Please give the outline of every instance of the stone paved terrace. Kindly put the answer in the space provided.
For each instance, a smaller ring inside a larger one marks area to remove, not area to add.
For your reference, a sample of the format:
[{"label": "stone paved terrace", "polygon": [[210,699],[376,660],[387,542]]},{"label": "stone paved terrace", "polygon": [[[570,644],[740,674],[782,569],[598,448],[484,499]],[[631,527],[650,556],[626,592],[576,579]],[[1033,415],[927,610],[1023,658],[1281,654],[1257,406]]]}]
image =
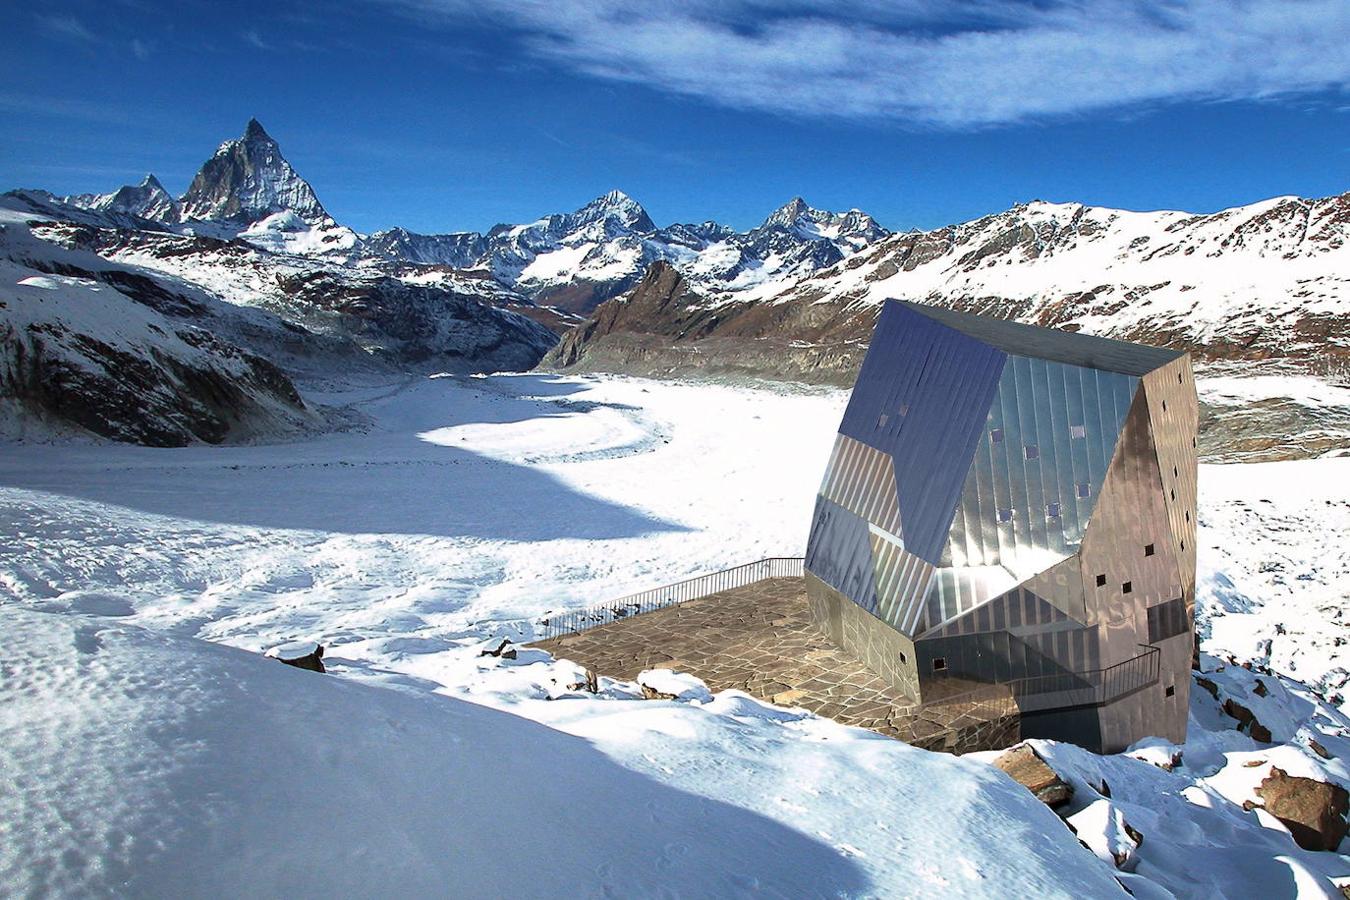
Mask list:
[{"label": "stone paved terrace", "polygon": [[643,669],[669,668],[694,674],[715,691],[737,689],[781,705],[798,706],[848,725],[863,727],[933,749],[969,750],[1017,741],[1016,708],[1009,702],[967,702],[929,705],[916,710],[912,701],[831,641],[811,620],[802,577],[769,579],[531,645],[611,677],[632,681]]}]

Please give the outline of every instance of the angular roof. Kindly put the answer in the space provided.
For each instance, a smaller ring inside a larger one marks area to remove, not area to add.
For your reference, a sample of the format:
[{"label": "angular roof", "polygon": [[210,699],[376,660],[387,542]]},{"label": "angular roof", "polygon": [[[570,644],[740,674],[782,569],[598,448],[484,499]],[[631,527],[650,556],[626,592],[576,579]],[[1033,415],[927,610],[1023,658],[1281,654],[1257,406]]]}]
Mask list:
[{"label": "angular roof", "polygon": [[902,300],[891,300],[944,325],[1010,354],[1035,358],[1134,376],[1142,376],[1182,356],[1183,352],[1051,328],[1040,327],[982,315],[959,312],[945,308]]}]

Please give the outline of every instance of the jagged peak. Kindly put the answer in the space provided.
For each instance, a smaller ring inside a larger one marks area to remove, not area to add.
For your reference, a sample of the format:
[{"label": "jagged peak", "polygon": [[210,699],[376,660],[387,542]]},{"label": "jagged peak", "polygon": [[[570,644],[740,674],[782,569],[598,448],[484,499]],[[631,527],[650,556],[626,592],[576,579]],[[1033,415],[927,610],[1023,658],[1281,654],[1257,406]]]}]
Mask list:
[{"label": "jagged peak", "polygon": [[251,117],[247,124],[242,139],[245,141],[262,141],[275,142],[273,138],[269,135],[262,125],[255,117]]},{"label": "jagged peak", "polygon": [[655,226],[644,207],[637,201],[623,191],[614,189],[596,198],[574,212],[572,216],[582,224],[607,219],[616,219],[625,226],[640,231],[654,230]]},{"label": "jagged peak", "polygon": [[162,184],[153,173],[147,173],[140,183],[139,187],[168,194]]},{"label": "jagged peak", "polygon": [[806,214],[815,211],[800,195],[794,197],[785,204],[777,209],[766,218],[763,225],[780,225],[789,226]]}]

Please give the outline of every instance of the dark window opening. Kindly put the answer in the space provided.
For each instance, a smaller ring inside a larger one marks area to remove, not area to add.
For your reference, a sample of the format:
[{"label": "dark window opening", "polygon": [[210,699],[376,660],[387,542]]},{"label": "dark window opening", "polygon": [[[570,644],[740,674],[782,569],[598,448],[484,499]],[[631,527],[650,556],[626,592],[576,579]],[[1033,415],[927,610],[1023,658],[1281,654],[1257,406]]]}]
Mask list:
[{"label": "dark window opening", "polygon": [[1000,428],[995,428],[990,431],[991,443],[1002,443],[1004,439],[1004,431]]},{"label": "dark window opening", "polygon": [[947,665],[944,657],[938,657],[933,660],[932,666],[934,671],[946,671]]},{"label": "dark window opening", "polygon": [[1077,498],[1086,498],[1090,496],[1091,491],[1090,484],[1085,482],[1083,483],[1078,483],[1076,487]]},{"label": "dark window opening", "polygon": [[1193,448],[1197,448],[1197,441],[1196,437],[1192,437],[1192,444]]},{"label": "dark window opening", "polygon": [[902,650],[898,653],[901,664],[907,664],[907,659],[906,655]]},{"label": "dark window opening", "polygon": [[1174,477],[1179,477],[1179,471],[1178,467],[1174,466]]},{"label": "dark window opening", "polygon": [[1184,540],[1180,542],[1180,549],[1184,551],[1185,547]]},{"label": "dark window opening", "polygon": [[1163,400],[1162,403],[1162,410],[1165,411],[1167,410],[1167,404],[1165,400]]},{"label": "dark window opening", "polygon": [[1026,460],[1034,460],[1039,458],[1039,450],[1037,445],[1024,445],[1024,455]]},{"label": "dark window opening", "polygon": [[1096,586],[1100,587],[1105,586],[1106,582],[1106,574],[1098,574],[1096,577]]},{"label": "dark window opening", "polygon": [[1183,377],[1181,373],[1178,373],[1178,382],[1179,384],[1183,383]]},{"label": "dark window opening", "polygon": [[1046,514],[1048,518],[1059,518],[1061,515],[1061,504],[1057,502],[1051,502],[1046,505]]},{"label": "dark window opening", "polygon": [[1170,496],[1172,501],[1176,501],[1175,491],[1173,488],[1170,492]]},{"label": "dark window opening", "polygon": [[1121,588],[1123,594],[1128,594],[1132,593],[1132,582],[1128,581],[1123,583]]},{"label": "dark window opening", "polygon": [[1013,521],[1014,510],[1011,508],[1000,508],[997,512],[997,518],[999,523],[1009,523]]},{"label": "dark window opening", "polygon": [[1144,555],[1147,557],[1155,555],[1155,545],[1151,543],[1144,546]]},{"label": "dark window opening", "polygon": [[1173,697],[1175,694],[1175,685],[1168,685],[1165,691],[1165,697]]},{"label": "dark window opening", "polygon": [[1190,521],[1190,515],[1189,511],[1185,511],[1185,520],[1188,524]]}]

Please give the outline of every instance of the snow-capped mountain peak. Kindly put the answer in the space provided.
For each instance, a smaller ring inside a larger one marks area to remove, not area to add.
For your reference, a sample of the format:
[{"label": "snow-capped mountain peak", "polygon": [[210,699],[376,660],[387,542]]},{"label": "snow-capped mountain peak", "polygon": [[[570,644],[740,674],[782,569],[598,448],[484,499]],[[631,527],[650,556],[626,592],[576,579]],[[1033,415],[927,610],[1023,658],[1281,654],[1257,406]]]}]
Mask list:
[{"label": "snow-capped mountain peak", "polygon": [[66,202],[77,207],[97,212],[127,214],[154,221],[170,223],[178,221],[180,211],[177,203],[153,174],[149,174],[137,185],[125,185],[113,192],[106,194],[87,194],[64,198]]},{"label": "snow-capped mountain peak", "polygon": [[279,146],[256,119],[250,119],[241,138],[224,142],[195,176],[187,192],[180,200],[184,220],[221,220],[243,224],[254,223],[280,212],[291,211],[311,225],[331,220],[309,184],[299,175],[281,153]]}]

